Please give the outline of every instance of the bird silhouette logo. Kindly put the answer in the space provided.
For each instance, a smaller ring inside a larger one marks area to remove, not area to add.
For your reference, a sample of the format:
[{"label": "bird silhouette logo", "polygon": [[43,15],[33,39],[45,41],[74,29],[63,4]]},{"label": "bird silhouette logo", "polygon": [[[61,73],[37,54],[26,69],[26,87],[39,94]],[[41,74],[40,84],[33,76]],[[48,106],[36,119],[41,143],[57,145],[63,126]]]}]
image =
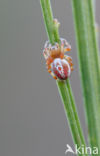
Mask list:
[{"label": "bird silhouette logo", "polygon": [[68,152],[75,154],[75,153],[71,147],[70,145],[69,147],[68,143],[66,146],[67,148],[65,152],[66,155]]}]

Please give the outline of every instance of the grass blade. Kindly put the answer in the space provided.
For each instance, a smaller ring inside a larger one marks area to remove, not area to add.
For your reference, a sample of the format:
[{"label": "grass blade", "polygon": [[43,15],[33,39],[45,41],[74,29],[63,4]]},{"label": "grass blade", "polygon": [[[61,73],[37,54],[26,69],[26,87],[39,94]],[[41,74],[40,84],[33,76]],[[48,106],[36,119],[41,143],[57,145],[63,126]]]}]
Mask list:
[{"label": "grass blade", "polygon": [[77,43],[78,51],[78,56],[80,68],[80,71],[82,86],[84,100],[86,111],[87,120],[88,126],[89,140],[92,147],[98,147],[100,151],[100,148],[100,103],[100,81],[99,62],[98,55],[99,57],[97,42],[96,40],[95,23],[93,11],[93,4],[91,0],[72,0],[72,6],[74,18],[76,34]]}]

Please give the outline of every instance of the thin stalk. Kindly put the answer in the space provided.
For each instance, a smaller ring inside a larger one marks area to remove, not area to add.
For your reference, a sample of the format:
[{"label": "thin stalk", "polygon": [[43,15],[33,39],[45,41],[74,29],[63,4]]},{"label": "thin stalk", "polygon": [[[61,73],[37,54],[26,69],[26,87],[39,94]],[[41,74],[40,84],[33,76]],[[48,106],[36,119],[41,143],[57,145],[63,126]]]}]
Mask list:
[{"label": "thin stalk", "polygon": [[[65,81],[61,81],[57,80],[56,82],[58,87],[58,89],[62,98],[63,103],[64,105],[65,111],[67,115],[68,120],[71,130],[74,142],[76,144],[79,146],[85,145],[84,137],[82,131],[79,120],[77,112],[75,105],[74,98],[73,100],[73,95],[71,89],[69,81],[67,81],[67,86]],[[56,43],[54,42],[59,42],[60,38],[59,37],[58,28],[56,27],[55,26],[53,22],[53,18],[50,2],[49,0],[40,0],[41,5],[44,19],[45,24],[48,36],[49,39],[52,44]],[[85,155],[84,153],[83,155]]]},{"label": "thin stalk", "polygon": [[95,22],[93,12],[93,4],[91,0],[72,0],[72,6],[74,18],[76,34],[77,43],[78,51],[78,56],[80,68],[80,72],[82,85],[83,95],[86,111],[87,120],[88,128],[89,140],[92,147],[98,147],[100,151],[100,76],[99,69],[98,50],[96,38],[95,26]]},{"label": "thin stalk", "polygon": [[81,130],[80,123],[78,115],[77,110],[75,103],[75,100],[73,95],[72,90],[69,79],[67,80],[66,81],[66,86],[70,97],[71,105],[73,112],[76,123],[76,125],[77,125],[80,136],[81,139],[84,144],[84,138]]},{"label": "thin stalk", "polygon": [[96,10],[96,0],[92,0],[92,2],[94,14],[95,16]]},{"label": "thin stalk", "polygon": [[[67,81],[67,86],[65,81],[59,81],[58,79],[57,84],[60,95],[62,99],[63,105],[64,103],[64,108],[68,121],[70,129],[72,133],[72,137],[74,141],[75,145],[76,143],[78,147],[81,147],[83,144],[85,148],[85,143],[84,139],[80,125],[79,120],[77,113],[76,108],[74,104],[75,104],[73,100],[73,98],[70,86],[69,81]],[[79,154],[77,155],[85,156],[88,154]],[[83,152],[80,149],[81,153]]]},{"label": "thin stalk", "polygon": [[49,39],[52,44],[56,43],[54,42],[59,42],[59,35],[57,27],[55,27],[53,20],[53,16],[51,7],[50,0],[40,0],[41,6],[42,8],[44,21],[46,29],[48,36]]}]

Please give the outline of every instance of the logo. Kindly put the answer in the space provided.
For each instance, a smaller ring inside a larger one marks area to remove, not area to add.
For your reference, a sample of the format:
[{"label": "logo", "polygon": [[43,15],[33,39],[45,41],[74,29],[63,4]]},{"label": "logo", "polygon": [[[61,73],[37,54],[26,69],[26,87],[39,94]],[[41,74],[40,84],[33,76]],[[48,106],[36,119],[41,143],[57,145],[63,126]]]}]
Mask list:
[{"label": "logo", "polygon": [[71,146],[67,144],[66,147],[65,155],[68,155],[66,154],[71,153],[75,155],[80,154],[91,154],[98,155],[99,154],[98,151],[98,147],[92,147],[94,148],[88,147],[86,147],[83,145],[79,147],[76,143],[74,149],[74,151]]}]

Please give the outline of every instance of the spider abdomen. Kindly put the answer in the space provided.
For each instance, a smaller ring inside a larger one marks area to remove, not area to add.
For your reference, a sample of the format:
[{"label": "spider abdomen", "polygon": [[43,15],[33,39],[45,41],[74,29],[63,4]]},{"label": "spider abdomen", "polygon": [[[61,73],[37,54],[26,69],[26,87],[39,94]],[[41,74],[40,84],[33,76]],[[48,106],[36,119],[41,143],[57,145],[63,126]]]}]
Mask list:
[{"label": "spider abdomen", "polygon": [[52,64],[52,71],[57,78],[61,80],[65,80],[70,76],[71,72],[71,68],[67,60],[58,58],[54,59],[54,60]]}]

